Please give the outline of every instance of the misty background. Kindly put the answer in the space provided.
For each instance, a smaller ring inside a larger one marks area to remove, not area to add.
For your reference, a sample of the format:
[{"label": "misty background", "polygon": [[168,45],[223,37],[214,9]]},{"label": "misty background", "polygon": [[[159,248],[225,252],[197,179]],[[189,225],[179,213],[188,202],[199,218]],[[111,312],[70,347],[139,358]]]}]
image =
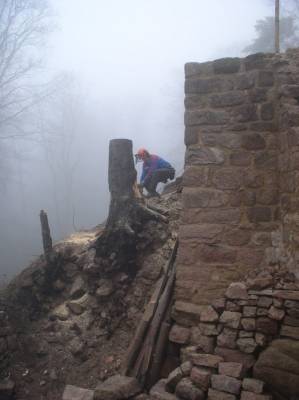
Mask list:
[{"label": "misty background", "polygon": [[[30,60],[38,60],[36,67],[28,70],[22,79],[21,100],[28,103],[7,122],[6,113],[0,116],[0,276],[10,278],[26,266],[42,251],[39,218],[39,210],[47,210],[54,242],[77,230],[90,228],[105,220],[109,202],[107,179],[108,143],[110,139],[120,137],[132,139],[135,151],[141,146],[173,163],[179,176],[183,171],[184,149],[183,105],[184,95],[184,63],[192,61],[200,62],[228,56],[244,56],[244,48],[254,42],[256,21],[274,15],[274,2],[270,0],[211,0],[207,2],[203,0],[109,0],[27,0],[31,4],[48,5],[42,40],[24,49]],[[12,0],[1,0],[2,4]],[[1,57],[0,53],[0,79],[1,75]]]}]

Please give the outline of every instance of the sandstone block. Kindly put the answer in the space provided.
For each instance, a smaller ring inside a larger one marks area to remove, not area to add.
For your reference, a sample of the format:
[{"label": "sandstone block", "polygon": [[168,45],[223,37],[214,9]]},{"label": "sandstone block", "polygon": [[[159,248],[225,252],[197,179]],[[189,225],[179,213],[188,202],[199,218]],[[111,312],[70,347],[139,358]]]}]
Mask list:
[{"label": "sandstone block", "polygon": [[268,316],[268,312],[269,312],[267,308],[262,308],[258,307],[257,310],[257,316]]},{"label": "sandstone block", "polygon": [[235,85],[236,89],[243,90],[247,89],[251,89],[254,85],[255,78],[253,74],[240,74],[236,76],[235,81]]},{"label": "sandstone block", "polygon": [[239,338],[249,338],[254,336],[253,332],[251,331],[240,330],[239,333]]},{"label": "sandstone block", "polygon": [[255,336],[255,340],[258,345],[262,347],[264,347],[267,343],[267,339],[265,335],[261,333],[256,333]]},{"label": "sandstone block", "polygon": [[278,326],[277,321],[267,318],[261,317],[259,318],[257,318],[256,325],[256,330],[267,335],[271,335],[273,336],[277,334],[278,330]]},{"label": "sandstone block", "polygon": [[226,124],[229,120],[229,115],[224,111],[197,110],[195,111],[186,111],[185,114],[185,124],[187,127],[190,126],[214,125],[221,125]]},{"label": "sandstone block", "polygon": [[210,336],[205,336],[203,335],[198,327],[192,327],[191,330],[191,338],[190,340],[192,345],[196,345],[202,352],[208,353],[212,353],[214,350],[215,345],[214,342],[214,338]]},{"label": "sandstone block", "polygon": [[209,354],[203,354],[199,353],[197,354],[193,354],[192,357],[192,362],[197,366],[203,367],[218,368],[218,365],[219,363],[224,361],[222,357],[217,355]]},{"label": "sandstone block", "polygon": [[180,367],[179,367],[175,369],[168,375],[168,377],[165,383],[165,388],[168,392],[173,393],[174,393],[176,387],[179,382],[184,376],[184,375]]},{"label": "sandstone block", "polygon": [[234,107],[233,113],[234,117],[237,122],[246,122],[255,121],[258,119],[257,114],[257,108],[255,104],[245,104],[240,106]]},{"label": "sandstone block", "polygon": [[241,381],[235,378],[224,375],[212,375],[211,378],[211,384],[213,389],[238,395],[240,391],[241,387]]},{"label": "sandstone block", "polygon": [[119,375],[114,375],[105,381],[98,384],[95,390],[94,396],[94,400],[103,400],[101,399],[110,400],[116,400],[127,399],[140,393],[141,389],[138,382],[136,378]]},{"label": "sandstone block", "polygon": [[280,333],[281,336],[285,336],[296,340],[299,340],[299,327],[295,327],[286,325],[282,325]]},{"label": "sandstone block", "polygon": [[252,207],[248,209],[247,214],[248,218],[251,223],[270,222],[272,218],[271,212],[271,208],[267,207]]},{"label": "sandstone block", "polygon": [[263,392],[264,386],[264,382],[261,381],[256,379],[250,378],[244,378],[243,382],[242,383],[242,388],[246,391],[255,393],[260,394]]},{"label": "sandstone block", "polygon": [[221,91],[227,87],[229,88],[223,80],[219,78],[198,78],[194,79],[187,79],[185,82],[185,93],[188,94],[196,94],[198,95],[212,93],[217,93]]},{"label": "sandstone block", "polygon": [[246,317],[255,317],[256,315],[257,307],[253,306],[244,306],[243,311],[243,316]]},{"label": "sandstone block", "polygon": [[271,306],[268,312],[268,317],[279,321],[283,319],[285,315],[285,311],[282,309],[277,308],[273,306]]},{"label": "sandstone block", "polygon": [[223,193],[224,192],[218,190],[204,189],[185,187],[183,191],[182,199],[183,201],[183,206],[187,208],[193,208],[220,207],[226,205],[228,202],[228,198],[227,194]]},{"label": "sandstone block", "polygon": [[227,301],[226,306],[226,311],[237,311],[237,312],[241,311],[241,306],[232,301]]},{"label": "sandstone block", "polygon": [[266,146],[266,142],[262,135],[258,133],[247,133],[242,136],[242,147],[246,150],[251,151],[264,150]]},{"label": "sandstone block", "polygon": [[246,287],[244,283],[238,282],[236,283],[231,283],[227,290],[225,294],[226,297],[230,299],[247,299],[248,297],[248,295]]},{"label": "sandstone block", "polygon": [[240,400],[272,400],[272,396],[268,395],[257,394],[252,392],[242,391]]},{"label": "sandstone block", "polygon": [[274,85],[274,75],[272,71],[270,70],[263,70],[258,72],[258,85],[264,87],[264,86],[269,87]]},{"label": "sandstone block", "polygon": [[215,74],[226,74],[235,73],[239,71],[241,63],[239,58],[225,58],[221,59],[218,59],[213,62],[213,66]]},{"label": "sandstone block", "polygon": [[180,344],[187,344],[190,338],[190,329],[186,328],[176,324],[174,324],[171,329],[169,335],[169,340],[172,342]]},{"label": "sandstone block", "polygon": [[273,299],[270,297],[265,297],[261,296],[263,297],[259,297],[257,304],[258,307],[269,308],[273,302]]},{"label": "sandstone block", "polygon": [[195,323],[200,321],[200,315],[202,308],[201,306],[186,302],[180,301],[176,301],[174,305],[172,315],[175,321],[179,324],[181,324],[187,326],[191,326],[195,321]]},{"label": "sandstone block", "polygon": [[194,62],[190,62],[185,64],[185,76],[188,77],[196,75],[198,75],[200,76],[212,73],[213,69],[213,67],[212,69],[213,64],[212,62],[208,62],[200,63]]},{"label": "sandstone block", "polygon": [[100,299],[102,299],[106,297],[108,297],[113,293],[114,289],[112,281],[108,279],[101,279],[98,283],[98,288],[96,291],[96,297]]},{"label": "sandstone block", "polygon": [[254,331],[256,327],[256,320],[253,318],[242,318],[241,321],[241,327],[246,331]]},{"label": "sandstone block", "polygon": [[200,316],[200,321],[203,322],[217,322],[219,318],[219,316],[212,306],[202,306],[202,310]]},{"label": "sandstone block", "polygon": [[242,151],[238,152],[236,152],[231,154],[230,157],[230,164],[233,166],[242,166],[240,167],[249,166],[251,163],[252,157],[250,152]]},{"label": "sandstone block", "polygon": [[237,341],[237,345],[240,350],[245,353],[251,354],[252,353],[256,350],[257,346],[257,344],[253,338],[239,338]]},{"label": "sandstone block", "polygon": [[239,189],[242,184],[243,178],[243,171],[239,169],[226,168],[222,168],[217,170],[214,174],[213,179],[214,184],[217,189],[223,189],[227,190],[228,189],[232,190]]},{"label": "sandstone block", "polygon": [[283,322],[285,326],[286,325],[287,325],[295,327],[299,327],[299,320],[298,318],[294,318],[287,316],[286,315]]},{"label": "sandstone block", "polygon": [[244,62],[246,71],[250,71],[254,69],[261,69],[266,67],[267,63],[268,62],[265,54],[263,53],[258,53],[250,55],[246,57],[245,56]]},{"label": "sandstone block", "polygon": [[185,169],[183,176],[183,185],[184,187],[191,186],[199,186],[206,185],[208,181],[208,167],[196,166],[190,165],[192,166],[186,166]]},{"label": "sandstone block", "polygon": [[207,391],[209,387],[210,383],[211,371],[207,369],[195,367],[193,367],[191,371],[191,373],[190,377],[192,382],[198,387],[204,391]]},{"label": "sandstone block", "polygon": [[210,388],[208,392],[208,400],[235,400],[237,396],[223,392],[216,390]]},{"label": "sandstone block", "polygon": [[238,312],[225,311],[221,314],[220,318],[220,322],[224,324],[226,326],[234,329],[238,329],[240,324],[240,321],[242,314]]},{"label": "sandstone block", "polygon": [[193,127],[186,127],[185,130],[184,141],[186,146],[188,146],[193,145],[198,143],[198,129]]},{"label": "sandstone block", "polygon": [[199,252],[198,256],[201,261],[208,263],[217,263],[230,264],[236,262],[237,252],[235,249],[226,246],[220,245],[210,245],[206,244],[208,245],[203,245]]},{"label": "sandstone block", "polygon": [[206,148],[208,147],[204,148],[191,148],[187,149],[186,156],[186,164],[199,165],[204,165],[215,164],[219,165],[224,163],[225,157],[224,159],[224,154],[220,149],[213,147]]},{"label": "sandstone block", "polygon": [[67,385],[63,393],[62,400],[93,400],[94,398],[94,391],[86,389],[83,389],[75,386],[69,385]]},{"label": "sandstone block", "polygon": [[178,384],[176,387],[176,391],[175,392],[176,396],[184,400],[204,400],[205,396],[204,392],[199,388],[195,386],[191,380],[191,379],[187,378],[183,378]]},{"label": "sandstone block", "polygon": [[221,327],[218,326],[214,324],[208,323],[200,323],[199,325],[199,329],[202,335],[207,336],[216,336],[220,333]]},{"label": "sandstone block", "polygon": [[[165,387],[166,381],[167,380],[163,379],[159,381],[150,389],[150,398],[154,399],[155,400],[175,400],[177,399],[175,395],[167,392]],[[102,399],[106,399],[104,396]]]},{"label": "sandstone block", "polygon": [[80,276],[77,276],[74,281],[70,290],[70,297],[74,299],[77,298],[78,298],[84,295],[86,286],[85,283],[84,279]]},{"label": "sandstone block", "polygon": [[225,348],[217,347],[215,349],[215,354],[216,354],[223,357],[226,363],[227,362],[236,362],[242,364],[243,364],[244,371],[246,371],[251,368],[254,364],[255,362],[255,358],[254,356],[250,354],[246,354],[238,350],[229,349]]},{"label": "sandstone block", "polygon": [[268,102],[261,105],[261,109],[260,111],[261,115],[261,119],[266,121],[271,120],[274,118],[274,107],[273,103]]},{"label": "sandstone block", "polygon": [[216,94],[211,97],[211,101],[210,103],[211,107],[229,107],[243,104],[246,100],[246,96],[241,92],[225,92],[227,93],[220,94]]},{"label": "sandstone block", "polygon": [[217,337],[217,344],[218,346],[232,349],[236,348],[237,331],[225,328],[224,329],[221,334]]},{"label": "sandstone block", "polygon": [[221,362],[223,363],[219,363],[219,374],[228,376],[236,378],[241,378],[243,374],[243,365],[239,363],[233,362]]}]

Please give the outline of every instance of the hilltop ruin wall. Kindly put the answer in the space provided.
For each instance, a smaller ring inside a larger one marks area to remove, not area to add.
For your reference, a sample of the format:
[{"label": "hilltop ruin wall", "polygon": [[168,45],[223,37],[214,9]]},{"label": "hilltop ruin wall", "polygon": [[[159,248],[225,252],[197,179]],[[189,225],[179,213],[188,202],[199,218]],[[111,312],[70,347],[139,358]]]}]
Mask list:
[{"label": "hilltop ruin wall", "polygon": [[291,50],[282,55],[266,54],[251,55],[245,58],[228,58],[205,63],[187,63],[185,69],[185,142],[186,146],[185,169],[183,180],[183,208],[179,237],[180,241],[177,264],[176,299],[197,304],[208,304],[216,298],[221,297],[231,282],[242,280],[249,274],[257,273],[270,265],[278,268],[287,266],[291,272],[299,275],[298,259],[299,225],[298,183],[299,170],[299,50]]}]

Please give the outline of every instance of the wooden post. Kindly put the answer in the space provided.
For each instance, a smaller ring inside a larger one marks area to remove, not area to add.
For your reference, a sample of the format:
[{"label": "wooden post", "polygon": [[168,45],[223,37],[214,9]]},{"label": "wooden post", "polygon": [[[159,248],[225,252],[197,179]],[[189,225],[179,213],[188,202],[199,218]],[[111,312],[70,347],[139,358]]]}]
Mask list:
[{"label": "wooden post", "polygon": [[275,0],[275,52],[278,53],[280,52],[280,2],[279,0]]},{"label": "wooden post", "polygon": [[46,259],[48,262],[50,258],[50,254],[51,254],[53,249],[52,244],[52,240],[49,226],[48,219],[46,212],[43,210],[40,211],[40,216],[41,228],[43,245],[44,253]]}]

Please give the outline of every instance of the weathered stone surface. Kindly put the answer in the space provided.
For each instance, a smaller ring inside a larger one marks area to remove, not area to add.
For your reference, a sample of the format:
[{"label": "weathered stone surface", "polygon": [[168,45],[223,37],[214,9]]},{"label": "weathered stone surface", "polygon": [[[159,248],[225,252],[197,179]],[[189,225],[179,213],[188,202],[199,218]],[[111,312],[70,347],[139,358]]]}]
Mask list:
[{"label": "weathered stone surface", "polygon": [[80,275],[75,278],[75,279],[70,290],[70,297],[73,298],[73,299],[78,298],[84,295],[86,287],[85,282],[81,275]]},{"label": "weathered stone surface", "polygon": [[249,331],[241,330],[239,330],[239,338],[246,338],[253,337],[254,335],[254,333]]},{"label": "weathered stone surface", "polygon": [[224,154],[221,150],[214,147],[209,147],[211,148],[189,148],[186,153],[186,164],[198,165],[221,164],[224,162]]},{"label": "weathered stone surface", "polygon": [[176,391],[175,392],[176,396],[184,400],[204,400],[205,396],[204,392],[201,389],[194,385],[190,378],[183,378],[178,384],[176,387]]},{"label": "weathered stone surface", "polygon": [[268,387],[289,399],[294,398],[299,395],[299,342],[297,341],[286,339],[280,339],[272,342],[266,350],[261,353],[257,362],[254,367],[254,377],[258,378],[265,382]]},{"label": "weathered stone surface", "polygon": [[211,62],[200,63],[194,62],[189,62],[185,64],[185,74],[187,78],[195,75],[199,75],[200,76],[212,73],[213,69],[213,63]]},{"label": "weathered stone surface", "polygon": [[180,301],[176,301],[173,308],[172,315],[172,316],[177,323],[183,325],[188,326],[192,326],[195,322],[199,322],[200,320],[200,314],[203,306],[195,305],[196,304]]},{"label": "weathered stone surface", "polygon": [[251,368],[254,364],[255,362],[255,358],[254,356],[250,354],[246,354],[238,350],[229,349],[225,348],[217,347],[215,349],[215,354],[216,354],[223,357],[223,359],[227,362],[236,362],[242,364],[243,364],[244,371],[246,371]]},{"label": "weathered stone surface", "polygon": [[211,382],[212,388],[221,391],[227,392],[229,393],[238,395],[240,391],[241,385],[241,381],[233,377],[231,377],[223,375],[212,375],[211,378]]},{"label": "weathered stone surface", "polygon": [[98,288],[96,291],[96,297],[101,298],[99,299],[104,298],[109,296],[113,293],[114,289],[112,281],[108,279],[101,279],[98,284],[99,287]]},{"label": "weathered stone surface", "polygon": [[200,323],[199,325],[199,329],[202,335],[209,336],[217,336],[220,332],[220,327],[215,324],[209,323]]},{"label": "weathered stone surface", "polygon": [[200,321],[203,322],[217,322],[219,318],[219,316],[212,306],[202,306],[202,310],[200,316]]},{"label": "weathered stone surface", "polygon": [[208,400],[235,400],[237,396],[223,392],[216,390],[210,388],[208,392]]},{"label": "weathered stone surface", "polygon": [[286,325],[282,325],[280,332],[280,335],[283,336],[284,336],[298,340],[299,340],[299,327],[290,326]]},{"label": "weathered stone surface", "polygon": [[119,375],[114,375],[105,381],[98,384],[95,390],[94,397],[95,400],[116,400],[127,399],[140,393],[141,389],[138,382],[136,378]]},{"label": "weathered stone surface", "polygon": [[272,400],[272,396],[268,395],[257,394],[252,392],[244,391],[242,391],[240,400]]},{"label": "weathered stone surface", "polygon": [[70,315],[70,312],[65,303],[63,303],[55,308],[51,314],[51,316],[58,319],[62,321],[64,321],[68,319]]},{"label": "weathered stone surface", "polygon": [[223,80],[219,78],[220,79],[210,78],[202,78],[198,79],[190,79],[186,80],[185,85],[185,93],[188,94],[198,94],[217,93],[222,90],[231,87],[229,83],[228,84]]},{"label": "weathered stone surface", "polygon": [[213,107],[225,107],[239,105],[244,103],[246,99],[246,95],[242,92],[227,92],[220,94],[216,94],[211,97],[210,105]]},{"label": "weathered stone surface", "polygon": [[236,378],[241,378],[243,375],[243,365],[239,363],[233,362],[221,362],[223,363],[219,363],[219,374],[229,376]]},{"label": "weathered stone surface", "polygon": [[202,245],[202,246],[199,252],[199,259],[206,263],[221,263],[230,264],[236,262],[237,252],[234,248],[227,247],[229,246],[217,245],[210,245],[206,244],[208,245]]},{"label": "weathered stone surface", "polygon": [[261,114],[261,119],[266,121],[271,120],[274,118],[274,107],[273,103],[268,102],[261,105],[260,116]]},{"label": "weathered stone surface", "polygon": [[197,366],[205,367],[218,368],[218,366],[219,362],[223,362],[224,361],[222,357],[217,355],[209,354],[202,354],[198,353],[200,354],[193,354],[192,357],[192,362]]},{"label": "weathered stone surface", "polygon": [[171,393],[174,393],[176,387],[179,382],[184,376],[182,369],[179,367],[175,369],[169,374],[167,380],[166,378],[165,386],[166,390]]},{"label": "weathered stone surface", "polygon": [[221,314],[220,318],[220,322],[224,324],[226,326],[234,329],[238,329],[240,324],[240,321],[242,314],[238,312],[225,311]]},{"label": "weathered stone surface", "polygon": [[241,310],[241,306],[235,302],[231,301],[227,301],[226,306],[226,311],[235,311],[240,312]]},{"label": "weathered stone surface", "polygon": [[193,367],[191,371],[191,373],[190,377],[192,382],[198,387],[204,391],[208,390],[210,383],[211,371],[207,369],[203,368]]},{"label": "weathered stone surface", "polygon": [[188,343],[190,336],[190,329],[174,324],[171,329],[169,335],[169,339],[170,341],[175,343],[184,344]]},{"label": "weathered stone surface", "polygon": [[264,386],[264,382],[261,381],[256,379],[248,378],[244,378],[243,382],[242,383],[242,388],[246,391],[253,392],[259,394],[260,394],[263,392]]},{"label": "weathered stone surface", "polygon": [[262,135],[258,133],[247,133],[242,136],[242,146],[245,150],[252,151],[261,150],[265,149],[266,146],[266,142]]},{"label": "weathered stone surface", "polygon": [[230,156],[230,164],[234,166],[249,166],[251,163],[252,157],[250,152],[242,151],[237,151],[239,152],[232,153]]},{"label": "weathered stone surface", "polygon": [[194,208],[219,207],[223,206],[228,203],[228,195],[218,190],[214,190],[197,188],[193,188],[184,188],[182,197],[183,201],[183,206],[187,208]]},{"label": "weathered stone surface", "polygon": [[234,169],[230,168],[222,168],[217,170],[216,170],[213,177],[213,182],[216,188],[218,189],[222,189],[226,190],[230,189],[233,190],[238,189],[241,187],[243,179],[243,171],[235,168]]},{"label": "weathered stone surface", "polygon": [[94,391],[86,389],[83,389],[75,386],[69,385],[67,385],[63,393],[62,400],[93,400],[94,398]]},{"label": "weathered stone surface", "polygon": [[228,223],[233,225],[239,223],[241,218],[241,213],[239,209],[235,208],[228,208],[224,209],[217,209],[205,210],[199,209],[185,210],[182,216],[183,223],[201,223],[224,224]]},{"label": "weathered stone surface", "polygon": [[283,319],[285,315],[285,311],[282,309],[277,308],[273,306],[271,306],[268,312],[268,317],[279,321]]},{"label": "weathered stone surface", "polygon": [[201,110],[200,111],[196,110],[197,111],[186,111],[185,114],[185,125],[187,126],[191,126],[214,125],[221,125],[227,123],[229,119],[229,117],[227,113],[223,111],[219,111]]},{"label": "weathered stone surface", "polygon": [[267,341],[267,339],[265,335],[261,333],[256,333],[255,336],[255,340],[258,345],[262,347],[264,347],[266,345]]},{"label": "weathered stone surface", "polygon": [[256,325],[256,330],[259,332],[264,333],[268,335],[276,335],[278,332],[278,326],[277,321],[267,318],[261,317],[259,318],[257,318]]},{"label": "weathered stone surface", "polygon": [[232,299],[247,299],[248,297],[248,295],[246,287],[244,283],[238,282],[236,283],[231,283],[228,288],[225,294],[227,298]]},{"label": "weathered stone surface", "polygon": [[189,166],[186,166],[185,169],[183,176],[183,185],[184,187],[191,186],[199,186],[206,185],[208,181],[208,167],[196,166],[191,166],[193,165]]},{"label": "weathered stone surface", "polygon": [[79,337],[75,337],[68,343],[67,348],[73,355],[74,356],[78,356],[81,354],[82,354],[84,347],[84,342]]},{"label": "weathered stone surface", "polygon": [[257,316],[268,316],[268,309],[266,308],[262,308],[258,307],[257,310]]},{"label": "weathered stone surface", "polygon": [[213,62],[213,66],[215,74],[224,74],[235,73],[239,71],[241,64],[240,59],[238,58],[223,58],[221,59],[216,60]]},{"label": "weathered stone surface", "polygon": [[271,208],[269,207],[263,207],[259,206],[261,207],[253,207],[249,208],[247,212],[248,220],[253,223],[267,222],[271,221],[272,217]]},{"label": "weathered stone surface", "polygon": [[248,354],[252,353],[256,350],[257,346],[257,344],[253,338],[239,338],[237,341],[237,345],[240,350],[245,353],[249,353]]},{"label": "weathered stone surface", "polygon": [[257,307],[253,306],[244,306],[243,311],[243,316],[246,317],[255,317],[256,315]]},{"label": "weathered stone surface", "polygon": [[269,70],[263,70],[258,72],[258,85],[261,86],[267,86],[265,87],[273,86],[274,82],[274,76],[273,71]]},{"label": "weathered stone surface", "polygon": [[67,305],[71,311],[75,314],[79,315],[83,313],[84,311],[88,306],[91,300],[91,298],[87,293],[78,299],[69,301],[67,304]]},{"label": "weathered stone surface", "polygon": [[206,353],[212,353],[214,350],[215,345],[215,341],[213,337],[203,335],[198,327],[192,327],[191,330],[191,337],[190,341],[192,345],[194,345],[198,346],[199,350]]},{"label": "weathered stone surface", "polygon": [[241,327],[246,331],[254,331],[256,327],[256,320],[253,318],[242,318],[241,321]]},{"label": "weathered stone surface", "polygon": [[257,304],[258,307],[262,307],[266,308],[270,307],[273,302],[273,299],[270,297],[259,297]]},{"label": "weathered stone surface", "polygon": [[[154,399],[155,400],[177,400],[176,396],[175,395],[168,392],[167,392],[165,387],[166,381],[167,380],[163,379],[159,381],[150,389],[150,398]],[[100,399],[97,400],[102,400],[107,398],[104,397]],[[110,399],[111,398],[107,399],[110,400]]]},{"label": "weathered stone surface", "polygon": [[[264,289],[268,287],[273,285],[273,277],[270,275],[262,275],[264,276],[259,276],[253,279],[248,279],[246,283],[247,283],[248,288],[251,290],[259,290]],[[260,306],[264,307],[264,305],[257,304]],[[272,304],[272,300],[271,298],[271,303],[269,304]],[[269,297],[268,300],[269,302]]]},{"label": "weathered stone surface", "polygon": [[221,347],[224,347],[232,349],[236,348],[236,344],[237,332],[236,330],[233,330],[226,328],[225,327],[221,334],[217,337],[217,345]]},{"label": "weathered stone surface", "polygon": [[299,320],[298,318],[294,318],[287,316],[286,316],[283,321],[284,325],[287,325],[295,327],[299,327]]}]

